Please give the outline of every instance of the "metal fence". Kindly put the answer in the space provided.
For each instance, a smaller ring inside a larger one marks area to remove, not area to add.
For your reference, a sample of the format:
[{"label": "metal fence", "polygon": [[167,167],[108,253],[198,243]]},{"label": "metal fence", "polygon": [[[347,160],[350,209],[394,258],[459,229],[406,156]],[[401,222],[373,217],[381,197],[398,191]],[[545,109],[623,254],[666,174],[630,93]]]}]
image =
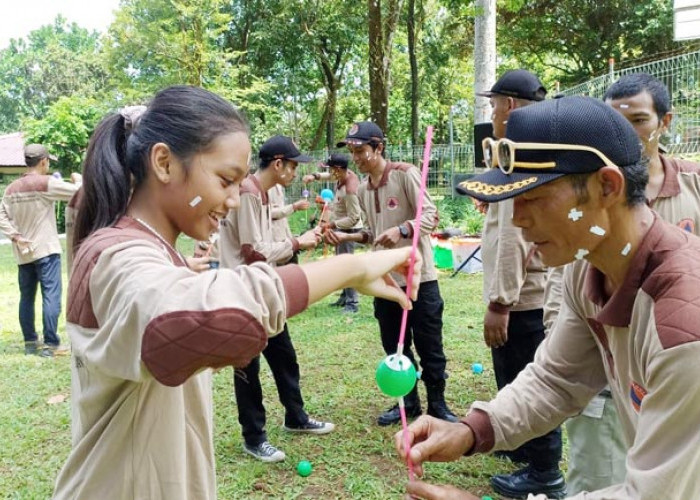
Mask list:
[{"label": "metal fence", "polygon": [[662,141],[668,148],[669,152],[673,154],[693,154],[700,153],[700,50],[660,60],[618,70],[613,69],[607,74],[559,92],[564,95],[585,95],[602,99],[607,88],[615,81],[623,75],[642,72],[650,74],[665,83],[669,90],[672,101],[674,116],[669,129]]},{"label": "metal fence", "polygon": [[[700,154],[700,50],[660,60],[618,70],[612,69],[606,74],[559,92],[563,95],[585,95],[602,99],[607,88],[622,75],[639,72],[648,73],[664,82],[669,89],[671,95],[674,115],[670,128],[662,139],[671,154],[684,155]],[[469,143],[432,145],[428,185],[433,196],[453,196],[452,179],[459,180],[474,171],[474,157],[473,138]],[[418,165],[422,165],[423,147],[389,146],[387,148],[387,158],[397,161],[404,161]],[[288,195],[294,198],[300,196],[304,188],[299,181],[288,190]],[[328,156],[328,150],[310,152],[311,156],[320,161]],[[312,172],[317,166],[311,164],[301,172]],[[326,187],[332,187],[330,183]]]}]

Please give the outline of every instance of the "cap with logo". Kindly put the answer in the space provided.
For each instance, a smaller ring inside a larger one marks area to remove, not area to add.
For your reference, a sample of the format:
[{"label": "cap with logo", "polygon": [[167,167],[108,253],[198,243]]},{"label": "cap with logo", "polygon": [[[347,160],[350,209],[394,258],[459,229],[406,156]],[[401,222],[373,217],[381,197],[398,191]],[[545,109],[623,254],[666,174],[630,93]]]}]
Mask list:
[{"label": "cap with logo", "polygon": [[486,202],[495,202],[511,198],[568,174],[592,173],[609,164],[622,168],[636,164],[641,160],[642,147],[635,130],[623,115],[601,101],[588,97],[563,97],[519,108],[510,113],[506,133],[506,139],[496,142],[499,166],[459,184],[455,189],[460,193]]},{"label": "cap with logo", "polygon": [[337,143],[337,147],[343,147],[347,145],[361,145],[369,143],[383,143],[385,139],[384,133],[379,126],[372,122],[366,121],[355,123],[352,125],[343,141]]},{"label": "cap with logo", "polygon": [[276,135],[265,141],[259,150],[258,155],[261,160],[270,160],[281,159],[294,161],[300,163],[308,163],[312,161],[312,158],[301,153],[292,139],[286,136],[280,135]]},{"label": "cap with logo", "polygon": [[57,157],[49,153],[46,147],[40,144],[30,144],[25,146],[24,153],[25,159],[30,160],[48,158],[53,161],[57,161]]},{"label": "cap with logo", "polygon": [[339,154],[335,154],[331,154],[322,164],[322,168],[336,167],[339,168],[347,169],[349,161],[347,155]]},{"label": "cap with logo", "polygon": [[522,69],[508,71],[502,75],[489,91],[477,93],[476,95],[486,97],[491,97],[494,95],[500,95],[534,101],[541,101],[545,99],[547,92],[537,76],[526,70]]}]

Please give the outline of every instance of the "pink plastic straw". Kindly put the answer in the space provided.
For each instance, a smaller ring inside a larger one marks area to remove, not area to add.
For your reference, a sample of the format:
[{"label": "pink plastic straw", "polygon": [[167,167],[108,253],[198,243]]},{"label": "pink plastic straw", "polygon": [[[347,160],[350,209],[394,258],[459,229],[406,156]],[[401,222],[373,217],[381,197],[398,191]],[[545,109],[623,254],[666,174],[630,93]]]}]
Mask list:
[{"label": "pink plastic straw", "polygon": [[[407,277],[406,295],[410,299],[412,292],[412,281],[414,273],[415,259],[418,243],[420,236],[421,219],[423,207],[423,203],[426,190],[433,130],[433,126],[428,126],[426,133],[426,141],[424,151],[419,196],[414,224],[414,230]],[[402,425],[404,441],[404,449],[406,449],[409,480],[413,480],[415,476],[412,462],[408,456],[410,452],[410,444],[408,434],[407,421],[403,397],[399,398],[399,408]],[[408,315],[408,309],[403,309],[400,331],[397,349],[397,355],[402,354]]]}]

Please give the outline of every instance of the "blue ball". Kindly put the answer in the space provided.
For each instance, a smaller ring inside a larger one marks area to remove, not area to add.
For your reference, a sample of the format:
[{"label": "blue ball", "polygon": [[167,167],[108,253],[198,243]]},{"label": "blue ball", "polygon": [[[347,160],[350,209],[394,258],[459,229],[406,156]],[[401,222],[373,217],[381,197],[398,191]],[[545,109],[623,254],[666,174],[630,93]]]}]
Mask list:
[{"label": "blue ball", "polygon": [[475,374],[479,374],[483,373],[483,365],[479,363],[473,363],[472,366],[472,372]]},{"label": "blue ball", "polygon": [[321,191],[320,196],[327,202],[331,202],[334,198],[334,194],[332,190],[327,188]]}]

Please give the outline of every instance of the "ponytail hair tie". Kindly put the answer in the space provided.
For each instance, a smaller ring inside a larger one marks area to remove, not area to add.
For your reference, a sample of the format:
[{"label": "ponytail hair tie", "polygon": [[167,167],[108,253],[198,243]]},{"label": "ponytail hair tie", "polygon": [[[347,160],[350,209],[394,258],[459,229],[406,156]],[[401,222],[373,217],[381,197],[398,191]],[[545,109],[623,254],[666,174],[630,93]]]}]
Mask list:
[{"label": "ponytail hair tie", "polygon": [[138,124],[141,117],[146,111],[148,107],[141,105],[137,105],[133,106],[127,106],[121,109],[119,113],[123,117],[124,121],[124,125],[126,134],[129,135]]}]

